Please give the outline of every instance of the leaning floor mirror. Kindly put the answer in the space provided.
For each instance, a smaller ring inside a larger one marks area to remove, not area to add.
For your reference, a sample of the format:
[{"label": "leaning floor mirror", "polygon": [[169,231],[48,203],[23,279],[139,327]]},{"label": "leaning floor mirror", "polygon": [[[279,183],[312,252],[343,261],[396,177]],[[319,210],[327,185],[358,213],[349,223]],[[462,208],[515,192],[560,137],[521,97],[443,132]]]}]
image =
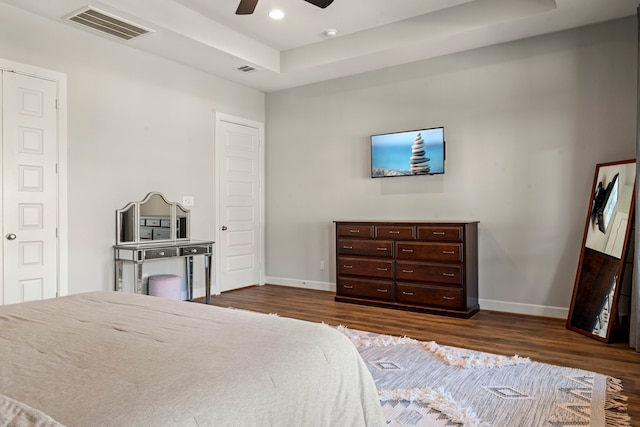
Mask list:
[{"label": "leaning floor mirror", "polygon": [[629,329],[629,298],[633,265],[632,261],[634,248],[633,238],[636,168],[635,159],[617,162],[603,163],[597,165],[588,209],[583,241],[569,313],[566,326],[569,329],[605,342],[623,340]]}]

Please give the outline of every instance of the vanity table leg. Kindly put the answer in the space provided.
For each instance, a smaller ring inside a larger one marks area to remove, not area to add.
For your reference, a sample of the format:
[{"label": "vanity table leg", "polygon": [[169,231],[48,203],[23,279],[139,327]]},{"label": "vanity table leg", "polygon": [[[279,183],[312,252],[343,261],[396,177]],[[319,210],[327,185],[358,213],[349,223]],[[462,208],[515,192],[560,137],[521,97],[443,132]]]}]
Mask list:
[{"label": "vanity table leg", "polygon": [[204,256],[205,268],[205,300],[206,304],[210,304],[211,288],[211,271],[212,255],[208,254]]},{"label": "vanity table leg", "polygon": [[134,263],[134,275],[136,282],[136,286],[135,293],[140,294],[142,294],[143,280],[143,274],[142,263]]},{"label": "vanity table leg", "polygon": [[193,256],[187,256],[186,259],[187,284],[187,291],[188,293],[187,298],[189,301],[193,301]]},{"label": "vanity table leg", "polygon": [[123,261],[116,261],[115,264],[115,271],[116,291],[122,292],[123,278]]}]

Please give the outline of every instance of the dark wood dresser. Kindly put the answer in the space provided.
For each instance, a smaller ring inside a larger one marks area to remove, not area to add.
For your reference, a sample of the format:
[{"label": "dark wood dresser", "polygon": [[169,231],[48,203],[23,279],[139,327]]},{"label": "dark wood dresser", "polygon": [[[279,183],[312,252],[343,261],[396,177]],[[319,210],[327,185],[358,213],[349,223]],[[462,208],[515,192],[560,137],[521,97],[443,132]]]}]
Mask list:
[{"label": "dark wood dresser", "polygon": [[378,306],[468,318],[479,310],[478,297],[477,222],[392,222],[336,221],[336,262],[337,288],[336,301]]}]

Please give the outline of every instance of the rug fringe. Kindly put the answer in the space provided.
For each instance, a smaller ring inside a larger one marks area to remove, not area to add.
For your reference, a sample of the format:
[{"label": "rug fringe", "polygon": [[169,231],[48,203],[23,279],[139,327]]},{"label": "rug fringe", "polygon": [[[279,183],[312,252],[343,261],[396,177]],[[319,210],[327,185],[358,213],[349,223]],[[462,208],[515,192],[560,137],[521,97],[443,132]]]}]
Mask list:
[{"label": "rug fringe", "polygon": [[607,384],[605,404],[605,422],[607,427],[631,427],[631,419],[627,412],[627,406],[626,402],[628,398],[625,395],[621,394],[623,390],[622,382],[619,378],[607,377]]},{"label": "rug fringe", "polygon": [[525,358],[515,355],[510,357],[501,355],[486,353],[480,353],[474,352],[471,356],[466,356],[461,352],[451,348],[443,347],[433,341],[429,342],[421,342],[424,348],[435,355],[446,363],[451,366],[468,369],[471,368],[499,368],[522,364],[531,364],[530,358]]},{"label": "rug fringe", "polygon": [[345,335],[353,342],[356,347],[385,346],[418,343],[418,341],[407,337],[400,337],[385,335],[379,335],[374,338],[363,337],[356,332],[342,325],[336,327],[337,330]]},{"label": "rug fringe", "polygon": [[418,388],[411,388],[409,389],[379,390],[379,394],[381,402],[390,401],[398,401],[402,400],[412,402],[419,401],[440,412],[452,421],[461,424],[466,427],[490,427],[489,423],[481,421],[474,411],[470,408],[462,406],[455,401],[451,395],[442,389]]},{"label": "rug fringe", "polygon": [[471,355],[467,355],[454,348],[441,346],[434,341],[426,342],[421,342],[408,337],[401,337],[385,335],[378,335],[373,338],[363,335],[362,331],[352,330],[342,325],[335,328],[345,335],[353,342],[356,347],[386,346],[412,344],[420,344],[427,351],[431,353],[450,366],[467,369],[490,368],[498,368],[522,364],[528,364],[532,362],[529,358],[525,358],[515,355],[510,357],[501,355],[479,352],[475,352]]}]

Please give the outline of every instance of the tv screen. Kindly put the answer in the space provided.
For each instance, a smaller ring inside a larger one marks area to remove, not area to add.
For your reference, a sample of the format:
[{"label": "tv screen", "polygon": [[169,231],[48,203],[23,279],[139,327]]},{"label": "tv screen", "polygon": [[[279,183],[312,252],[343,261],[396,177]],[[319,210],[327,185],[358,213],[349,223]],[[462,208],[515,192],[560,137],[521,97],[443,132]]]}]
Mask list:
[{"label": "tv screen", "polygon": [[432,128],[375,135],[371,135],[371,178],[386,177],[444,174],[445,152],[444,127]]}]

